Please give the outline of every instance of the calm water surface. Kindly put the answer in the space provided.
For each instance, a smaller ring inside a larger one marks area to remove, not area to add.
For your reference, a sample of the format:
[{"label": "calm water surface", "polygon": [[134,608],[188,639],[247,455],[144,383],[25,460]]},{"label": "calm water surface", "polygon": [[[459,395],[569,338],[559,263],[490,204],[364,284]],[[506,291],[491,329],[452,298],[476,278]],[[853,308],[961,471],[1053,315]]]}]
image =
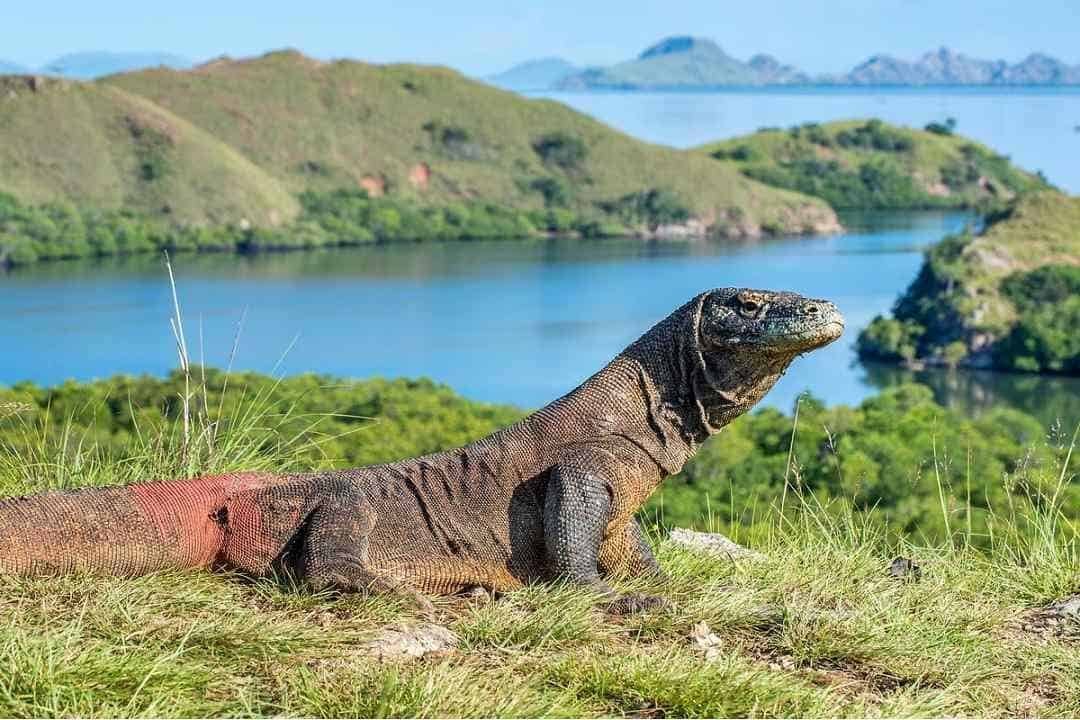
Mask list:
[{"label": "calm water surface", "polygon": [[779,88],[734,90],[722,92],[626,93],[536,93],[532,95],[554,98],[639,138],[679,147],[689,147],[754,131],[765,126],[788,127],[802,122],[877,117],[887,121],[917,127],[952,116],[958,120],[958,132],[983,142],[1031,171],[1042,170],[1051,182],[1072,193],[1080,193],[1080,87],[1057,88],[929,88]]},{"label": "calm water surface", "polygon": [[[967,215],[942,213],[848,216],[848,234],[826,238],[796,238],[738,245],[642,243],[638,241],[414,244],[240,257],[229,255],[179,255],[174,260],[191,354],[219,367],[226,365],[238,324],[246,311],[235,367],[297,374],[309,370],[352,377],[425,376],[447,383],[470,398],[536,407],[569,390],[658,320],[698,291],[716,286],[739,285],[790,289],[836,301],[849,321],[843,340],[797,361],[766,401],[785,410],[806,389],[831,403],[852,403],[903,377],[855,365],[852,345],[858,329],[889,306],[917,271],[923,248],[964,225]],[[162,263],[154,257],[46,264],[0,277],[1,383],[29,379],[45,384],[125,373],[165,373],[176,364],[169,324],[170,294]],[[987,376],[983,393],[993,393],[1001,376]]]}]

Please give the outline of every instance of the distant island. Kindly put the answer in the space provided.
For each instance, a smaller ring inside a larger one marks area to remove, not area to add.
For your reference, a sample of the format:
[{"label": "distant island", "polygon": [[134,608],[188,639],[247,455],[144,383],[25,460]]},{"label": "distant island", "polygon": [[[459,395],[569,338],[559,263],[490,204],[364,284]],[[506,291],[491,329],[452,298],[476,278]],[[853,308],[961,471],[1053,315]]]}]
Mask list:
[{"label": "distant island", "polygon": [[883,54],[874,55],[844,74],[812,75],[766,54],[757,54],[745,61],[731,57],[712,39],[687,36],[672,36],[664,39],[646,49],[637,57],[611,66],[580,69],[566,59],[554,58],[527,62],[487,78],[489,82],[511,90],[633,90],[704,89],[738,86],[785,86],[812,85],[875,86],[969,86],[1080,85],[1080,65],[1071,65],[1045,54],[1033,53],[1013,65],[1004,60],[988,60],[973,58],[943,47],[910,61]]},{"label": "distant island", "polygon": [[520,92],[548,89],[557,85],[566,78],[581,72],[585,69],[556,56],[523,62],[505,71],[483,78],[488,82],[499,87]]},{"label": "distant island", "polygon": [[0,75],[19,75],[36,74],[88,80],[123,72],[128,72],[157,67],[168,67],[174,69],[186,69],[192,67],[194,63],[188,59],[177,55],[160,52],[124,52],[91,51],[66,54],[50,61],[38,68],[30,68],[11,62],[0,59]]},{"label": "distant island", "polygon": [[18,64],[0,59],[0,75],[7,74],[25,74],[29,72],[28,69]]}]

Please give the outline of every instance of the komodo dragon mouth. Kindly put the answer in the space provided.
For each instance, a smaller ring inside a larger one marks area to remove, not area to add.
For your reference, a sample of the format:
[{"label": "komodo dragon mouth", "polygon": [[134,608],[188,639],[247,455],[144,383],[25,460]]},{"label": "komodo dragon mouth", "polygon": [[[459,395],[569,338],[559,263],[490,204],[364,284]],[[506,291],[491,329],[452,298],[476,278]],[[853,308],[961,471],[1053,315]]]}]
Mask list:
[{"label": "komodo dragon mouth", "polygon": [[843,333],[845,326],[844,318],[837,308],[830,303],[820,303],[810,306],[820,308],[820,317],[816,320],[811,320],[802,327],[792,330],[778,332],[773,340],[768,341],[776,345],[802,353],[828,344],[839,338]]}]

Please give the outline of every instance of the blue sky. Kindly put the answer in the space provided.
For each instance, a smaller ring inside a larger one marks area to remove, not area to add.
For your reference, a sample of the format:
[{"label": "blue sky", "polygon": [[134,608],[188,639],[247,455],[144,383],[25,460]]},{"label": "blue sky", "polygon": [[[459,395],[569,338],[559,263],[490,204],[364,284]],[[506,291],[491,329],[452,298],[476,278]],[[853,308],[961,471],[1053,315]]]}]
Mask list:
[{"label": "blue sky", "polygon": [[781,0],[546,0],[535,2],[496,0],[191,0],[176,3],[141,0],[51,0],[47,2],[0,0],[0,58],[34,67],[62,53],[87,49],[170,51],[199,61],[222,54],[242,56],[282,47],[295,47],[319,58],[349,57],[379,62],[409,60],[450,65],[471,73],[489,73],[529,58],[556,54],[586,64],[607,64],[630,57],[665,34],[694,34],[713,38],[737,58],[765,51],[811,72],[842,71],[878,50],[907,58],[944,44],[974,56],[1017,60],[1032,50],[1047,52],[1071,63],[1080,63],[1080,3],[1075,0],[986,0],[958,2],[947,0]]}]

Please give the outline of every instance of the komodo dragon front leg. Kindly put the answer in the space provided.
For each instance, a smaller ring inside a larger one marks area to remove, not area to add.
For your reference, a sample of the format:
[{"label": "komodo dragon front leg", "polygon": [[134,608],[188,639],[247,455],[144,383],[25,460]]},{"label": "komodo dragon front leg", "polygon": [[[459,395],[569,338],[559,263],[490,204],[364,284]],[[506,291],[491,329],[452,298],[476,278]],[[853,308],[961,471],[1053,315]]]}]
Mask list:
[{"label": "komodo dragon front leg", "polygon": [[612,527],[615,509],[616,485],[622,478],[621,470],[606,453],[582,451],[563,460],[551,469],[545,496],[544,515],[545,546],[551,567],[556,575],[598,591],[608,600],[608,608],[615,613],[631,613],[670,604],[664,598],[641,594],[618,594],[604,577],[619,576],[663,575],[632,516]]},{"label": "komodo dragon front leg", "polygon": [[661,568],[652,551],[637,520],[631,517],[620,529],[613,532],[602,542],[599,555],[599,565],[602,576],[631,578],[648,577],[659,579],[666,579],[666,575]]}]

